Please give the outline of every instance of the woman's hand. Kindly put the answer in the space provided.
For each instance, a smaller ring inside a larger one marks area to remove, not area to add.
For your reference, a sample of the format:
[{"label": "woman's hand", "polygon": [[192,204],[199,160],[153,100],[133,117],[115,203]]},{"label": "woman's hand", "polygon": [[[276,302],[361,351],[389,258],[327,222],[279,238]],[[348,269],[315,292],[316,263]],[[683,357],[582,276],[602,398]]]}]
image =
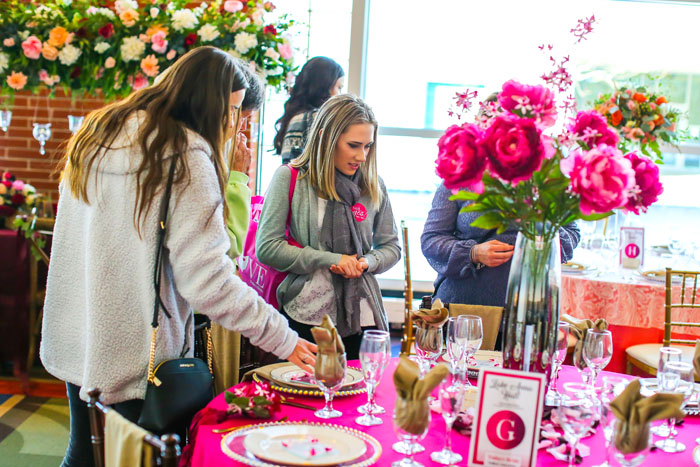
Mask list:
[{"label": "woman's hand", "polygon": [[489,267],[496,267],[510,260],[513,254],[514,246],[497,240],[491,240],[484,243],[476,245],[472,247],[473,257],[477,262]]},{"label": "woman's hand", "polygon": [[242,133],[238,133],[236,139],[236,144],[232,154],[233,160],[230,164],[231,170],[243,173],[248,175],[252,158],[252,151],[247,146],[247,137]]},{"label": "woman's hand", "polygon": [[357,278],[361,276],[363,272],[368,266],[365,260],[362,259],[358,260],[356,254],[354,255],[342,255],[341,259],[337,265],[331,265],[330,271],[336,274],[341,275],[346,279]]},{"label": "woman's hand", "polygon": [[300,337],[292,353],[287,360],[293,363],[306,372],[313,375],[316,358],[317,348],[316,345]]}]

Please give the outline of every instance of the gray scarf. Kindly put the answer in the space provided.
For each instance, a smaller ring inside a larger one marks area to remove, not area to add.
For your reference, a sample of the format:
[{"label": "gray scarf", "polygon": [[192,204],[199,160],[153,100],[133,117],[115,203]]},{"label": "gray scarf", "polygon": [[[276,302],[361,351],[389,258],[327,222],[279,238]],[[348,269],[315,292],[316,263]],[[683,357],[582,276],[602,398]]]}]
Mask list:
[{"label": "gray scarf", "polygon": [[[361,258],[364,254],[360,237],[357,230],[357,222],[352,212],[352,207],[359,201],[361,194],[358,184],[362,176],[359,170],[351,177],[335,170],[335,189],[341,201],[328,200],[319,239],[321,244],[329,251],[346,255],[352,255],[357,254],[357,258]],[[336,296],[336,324],[338,331],[342,337],[361,333],[360,308],[361,299],[366,299],[373,313],[375,324],[381,329],[388,330],[388,325],[381,302],[381,291],[376,280],[372,274],[366,272],[359,278],[347,279],[337,274],[332,274],[332,281]]]}]

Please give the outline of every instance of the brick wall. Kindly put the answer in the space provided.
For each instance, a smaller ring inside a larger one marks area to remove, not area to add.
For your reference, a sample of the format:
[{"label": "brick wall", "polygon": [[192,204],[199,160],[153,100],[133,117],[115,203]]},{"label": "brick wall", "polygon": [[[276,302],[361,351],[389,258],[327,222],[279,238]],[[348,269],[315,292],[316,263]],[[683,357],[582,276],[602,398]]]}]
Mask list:
[{"label": "brick wall", "polygon": [[[103,107],[104,101],[99,98],[71,98],[58,89],[55,98],[49,98],[46,92],[36,95],[29,93],[17,93],[12,108],[12,121],[7,133],[0,131],[0,171],[7,170],[15,174],[18,178],[35,186],[38,192],[51,195],[55,202],[58,198],[58,172],[55,170],[64,154],[65,144],[71,135],[68,126],[68,115],[87,115],[90,111]],[[46,144],[46,155],[40,155],[40,143],[32,137],[32,128],[34,123],[52,123],[52,137]],[[252,161],[250,171],[251,187],[254,191],[256,161]],[[251,134],[246,130],[249,142]]]}]

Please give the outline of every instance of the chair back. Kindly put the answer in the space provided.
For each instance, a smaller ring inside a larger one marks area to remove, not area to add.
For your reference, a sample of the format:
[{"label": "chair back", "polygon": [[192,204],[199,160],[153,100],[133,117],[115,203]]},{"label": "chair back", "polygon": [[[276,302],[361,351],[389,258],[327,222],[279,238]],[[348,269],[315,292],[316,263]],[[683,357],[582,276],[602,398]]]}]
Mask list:
[{"label": "chair back", "polygon": [[401,354],[406,356],[410,354],[414,339],[412,316],[412,309],[413,293],[410,269],[410,260],[408,236],[408,229],[403,219],[401,224],[404,258],[404,273],[405,277],[404,288],[404,316],[403,333],[401,343]]},{"label": "chair back", "polygon": [[503,313],[503,307],[475,305],[457,304],[446,304],[451,316],[468,315],[475,315],[481,317],[482,321],[483,335],[483,340],[480,350],[494,350],[497,339]]},{"label": "chair back", "polygon": [[[666,268],[665,285],[665,317],[663,345],[668,347],[671,343],[682,344],[695,344],[696,340],[682,339],[675,339],[671,337],[671,328],[674,326],[700,328],[700,322],[681,322],[672,320],[672,310],[676,308],[693,309],[700,309],[700,303],[696,302],[698,287],[698,278],[700,271],[690,271],[674,270],[670,268]],[[682,278],[680,285],[680,302],[673,303],[672,296],[673,282],[673,276]],[[692,291],[690,295],[687,294],[687,289],[692,286]]]},{"label": "chair back", "polygon": [[[108,411],[113,410],[104,405],[101,400],[101,391],[98,389],[92,389],[88,391],[89,398],[88,409],[90,422],[91,440],[93,446],[94,460],[95,467],[105,467],[105,416]],[[178,435],[174,434],[164,434],[159,438],[151,433],[145,436],[143,443],[150,445],[152,448],[152,454],[151,465],[155,466],[172,467],[177,467],[179,463],[181,454],[179,444],[180,440]]]}]

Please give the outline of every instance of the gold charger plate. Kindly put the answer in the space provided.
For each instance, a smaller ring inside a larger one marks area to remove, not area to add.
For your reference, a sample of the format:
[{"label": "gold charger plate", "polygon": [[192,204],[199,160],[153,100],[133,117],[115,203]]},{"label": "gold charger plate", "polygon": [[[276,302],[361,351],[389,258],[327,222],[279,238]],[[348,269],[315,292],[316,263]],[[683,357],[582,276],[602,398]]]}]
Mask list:
[{"label": "gold charger plate", "polygon": [[561,269],[562,273],[571,274],[582,274],[596,270],[595,266],[589,266],[571,261],[562,264]]},{"label": "gold charger plate", "polygon": [[[318,385],[313,380],[313,379],[292,362],[287,366],[277,367],[270,372],[270,377],[273,382],[300,389],[318,389]],[[357,385],[363,382],[364,378],[362,372],[358,369],[352,367],[348,367],[346,373],[346,377],[341,389]]]},{"label": "gold charger plate", "polygon": [[[639,270],[638,273],[641,277],[647,280],[658,283],[665,283],[666,270],[649,270],[643,271]],[[679,274],[673,274],[672,277],[672,284],[678,284],[682,283],[683,276]],[[686,284],[689,285],[689,280],[686,280]]]},{"label": "gold charger plate", "polygon": [[[382,454],[382,447],[376,439],[364,432],[343,426],[312,422],[269,422],[241,428],[222,437],[221,446],[222,452],[231,458],[246,465],[257,467],[299,466],[304,465],[323,466],[336,465],[350,467],[365,467],[375,464]],[[286,456],[291,450],[282,445],[283,441],[289,445],[302,437],[313,436],[308,442],[315,440],[319,445],[327,446],[338,450],[338,455],[319,456],[318,460],[314,462],[296,455]],[[282,453],[281,459],[275,459],[276,454]],[[266,442],[270,443],[265,448],[262,444]],[[290,440],[282,440],[285,436]]]},{"label": "gold charger plate", "polygon": [[[302,396],[319,397],[323,397],[323,393],[317,389],[304,389],[280,385],[274,381],[268,381],[272,389],[279,392]],[[340,397],[351,396],[361,394],[367,392],[366,386],[362,386],[354,389],[352,388],[336,392],[334,397]],[[254,381],[261,382],[261,378],[255,373],[252,375]]]}]

